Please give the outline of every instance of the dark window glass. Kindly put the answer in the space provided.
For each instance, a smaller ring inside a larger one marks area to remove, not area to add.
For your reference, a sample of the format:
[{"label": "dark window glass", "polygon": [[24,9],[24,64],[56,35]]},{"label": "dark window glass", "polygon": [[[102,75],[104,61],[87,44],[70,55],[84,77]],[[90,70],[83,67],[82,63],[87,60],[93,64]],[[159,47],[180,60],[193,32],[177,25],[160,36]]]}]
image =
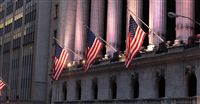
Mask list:
[{"label": "dark window glass", "polygon": [[116,99],[117,89],[117,85],[115,81],[113,84],[112,95],[112,99]]},{"label": "dark window glass", "polygon": [[78,93],[78,100],[81,100],[81,91],[82,93],[81,89],[82,90],[81,87],[82,86],[79,86]]},{"label": "dark window glass", "polygon": [[164,97],[165,97],[165,79],[162,77],[159,82],[159,98]]},{"label": "dark window glass", "polygon": [[139,98],[139,83],[137,79],[134,85],[134,98]]},{"label": "dark window glass", "polygon": [[98,88],[97,83],[94,87],[94,99],[97,99],[98,93]]},{"label": "dark window glass", "polygon": [[196,76],[193,74],[192,74],[189,79],[188,90],[188,95],[189,97],[196,96],[197,82]]}]

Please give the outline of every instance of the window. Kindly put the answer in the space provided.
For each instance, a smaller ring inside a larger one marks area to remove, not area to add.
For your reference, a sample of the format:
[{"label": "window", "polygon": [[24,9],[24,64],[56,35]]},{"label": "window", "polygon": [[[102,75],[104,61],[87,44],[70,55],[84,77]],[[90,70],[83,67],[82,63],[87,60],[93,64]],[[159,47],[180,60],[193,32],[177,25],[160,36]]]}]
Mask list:
[{"label": "window", "polygon": [[62,92],[63,94],[63,100],[66,101],[67,99],[67,88],[66,84],[63,84]]},{"label": "window", "polygon": [[20,8],[15,11],[15,21],[23,17],[23,7]]},{"label": "window", "polygon": [[2,36],[0,36],[0,45],[2,45]]},{"label": "window", "polygon": [[5,26],[6,26],[12,23],[13,21],[13,14],[12,13],[10,14],[7,16],[6,15],[6,19]]},{"label": "window", "polygon": [[14,39],[16,39],[21,37],[21,27],[20,27],[14,30],[13,40]]},{"label": "window", "polygon": [[59,4],[55,5],[55,18],[59,17],[58,16],[58,5]]},{"label": "window", "polygon": [[81,94],[82,90],[81,92],[81,86],[79,86],[78,89],[78,100],[81,100]]},{"label": "window", "polygon": [[193,74],[192,74],[189,79],[188,90],[188,95],[189,97],[196,96],[197,82],[196,76]]},{"label": "window", "polygon": [[116,82],[114,82],[112,88],[112,99],[116,99],[117,90],[117,86]]},{"label": "window", "polygon": [[165,79],[162,77],[159,82],[159,98],[164,97],[165,97]]},{"label": "window", "polygon": [[11,32],[7,33],[4,35],[4,43],[7,43],[11,41]]},{"label": "window", "polygon": [[98,88],[97,84],[96,84],[93,89],[93,93],[94,99],[97,99],[98,93]]},{"label": "window", "polygon": [[134,84],[134,98],[139,98],[139,83],[137,79]]},{"label": "window", "polygon": [[1,19],[0,22],[0,28],[1,30],[4,26],[4,19]]}]

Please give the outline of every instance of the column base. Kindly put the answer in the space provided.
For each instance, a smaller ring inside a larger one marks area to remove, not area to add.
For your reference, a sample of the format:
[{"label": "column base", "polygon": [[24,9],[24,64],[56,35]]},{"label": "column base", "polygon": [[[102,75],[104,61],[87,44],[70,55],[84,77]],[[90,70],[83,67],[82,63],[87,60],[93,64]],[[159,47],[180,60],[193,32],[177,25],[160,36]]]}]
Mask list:
[{"label": "column base", "polygon": [[182,40],[178,39],[176,40],[174,40],[174,46],[179,46],[183,44],[183,40],[181,39]]}]

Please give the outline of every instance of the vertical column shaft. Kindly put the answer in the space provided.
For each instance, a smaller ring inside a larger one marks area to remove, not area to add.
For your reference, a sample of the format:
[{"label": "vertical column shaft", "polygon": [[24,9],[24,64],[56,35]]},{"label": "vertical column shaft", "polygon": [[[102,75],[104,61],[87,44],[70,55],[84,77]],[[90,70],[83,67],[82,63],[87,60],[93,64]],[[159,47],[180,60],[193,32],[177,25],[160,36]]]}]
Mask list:
[{"label": "vertical column shaft", "polygon": [[[149,21],[149,27],[155,32],[164,40],[165,40],[166,28],[166,22],[167,10],[166,8],[167,4],[166,0],[150,0]],[[152,44],[157,46],[162,42],[155,34],[154,35],[152,31],[149,31],[149,44]]]},{"label": "vertical column shaft", "polygon": [[[119,51],[120,49],[121,38],[122,30],[122,11],[123,1],[121,0],[108,0],[108,4],[107,21],[107,38],[106,38],[108,43],[112,46]],[[106,49],[106,54],[111,54],[111,55],[116,51],[112,49],[113,48],[107,46]]]},{"label": "vertical column shaft", "polygon": [[[90,7],[90,0],[77,0],[77,6],[76,21],[75,39],[75,52],[80,56],[83,58],[84,58],[84,54],[85,50],[87,37],[88,33],[88,29],[84,26],[83,27],[83,23],[88,26],[89,26],[89,15],[90,11],[89,13]],[[74,58],[75,61],[81,60],[80,59],[79,57],[75,55]]]},{"label": "vertical column shaft", "polygon": [[[176,45],[180,43],[180,41],[182,41],[187,44],[188,42],[188,37],[193,36],[195,32],[194,31],[195,23],[189,19],[188,18],[184,18],[181,17],[177,18],[176,19],[176,36],[175,45]],[[195,1],[193,0],[176,0],[176,14],[188,17],[192,19],[196,18],[195,17],[195,3],[194,5]]]},{"label": "vertical column shaft", "polygon": [[[76,18],[77,0],[60,0],[59,6],[58,27],[58,40],[63,44],[69,48],[74,51],[74,46],[75,30]],[[68,59],[68,63],[69,62],[74,60],[74,54],[70,51],[68,50],[70,49],[65,48],[65,49],[70,55]]]},{"label": "vertical column shaft", "polygon": [[129,29],[129,25],[130,15],[132,15],[132,16],[137,23],[138,23],[141,28],[142,24],[139,20],[138,17],[137,19],[135,15],[134,17],[134,14],[137,15],[141,20],[142,18],[143,4],[143,0],[127,0],[127,7],[134,13],[133,15],[130,11],[127,11],[127,17],[126,21],[127,19],[126,24],[127,22],[126,29],[126,36],[128,36]]},{"label": "vertical column shaft", "polygon": [[[105,28],[104,30],[105,26],[104,28],[105,24],[105,8],[106,10],[105,6],[105,2],[107,1],[103,0],[91,0],[91,15],[90,24],[90,28],[93,32],[94,34],[100,36],[102,38],[104,38]],[[101,49],[99,53],[99,55],[103,55],[103,50]]]}]

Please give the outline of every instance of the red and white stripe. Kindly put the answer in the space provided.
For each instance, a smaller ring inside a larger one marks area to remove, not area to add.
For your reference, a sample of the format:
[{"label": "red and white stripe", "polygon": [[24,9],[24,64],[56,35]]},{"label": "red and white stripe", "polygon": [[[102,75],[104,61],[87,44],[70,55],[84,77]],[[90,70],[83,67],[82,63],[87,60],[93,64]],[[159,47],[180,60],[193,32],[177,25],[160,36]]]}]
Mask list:
[{"label": "red and white stripe", "polygon": [[128,46],[130,46],[128,50],[129,50],[125,63],[126,68],[129,68],[130,64],[131,66],[132,61],[135,56],[140,50],[140,48],[142,44],[146,34],[138,25],[138,28],[137,29],[134,37],[133,40],[129,37],[130,40],[128,41],[131,42],[126,44],[131,44]]},{"label": "red and white stripe", "polygon": [[55,56],[54,65],[54,69],[53,76],[52,77],[56,80],[58,80],[65,66],[68,59],[69,55],[65,50],[62,50],[59,60],[60,59],[59,61]]},{"label": "red and white stripe", "polygon": [[5,86],[5,85],[2,81],[1,79],[0,82],[0,90],[2,90]]},{"label": "red and white stripe", "polygon": [[99,41],[96,37],[92,46],[90,50],[88,46],[87,48],[88,48],[86,59],[87,59],[86,62],[85,66],[84,67],[86,72],[88,72],[90,66],[95,60],[98,54],[101,49],[102,45],[100,41]]}]

